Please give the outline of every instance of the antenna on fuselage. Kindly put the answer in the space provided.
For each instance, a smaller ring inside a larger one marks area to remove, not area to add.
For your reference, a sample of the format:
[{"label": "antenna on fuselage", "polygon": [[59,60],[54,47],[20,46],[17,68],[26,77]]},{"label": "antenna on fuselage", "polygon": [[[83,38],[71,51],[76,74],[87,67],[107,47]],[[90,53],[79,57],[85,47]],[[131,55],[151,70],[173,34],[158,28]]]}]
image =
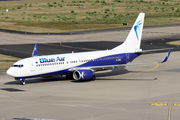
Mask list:
[{"label": "antenna on fuselage", "polygon": [[32,57],[35,56],[37,56],[37,44],[38,46],[37,42],[34,47],[34,49],[32,53]]}]

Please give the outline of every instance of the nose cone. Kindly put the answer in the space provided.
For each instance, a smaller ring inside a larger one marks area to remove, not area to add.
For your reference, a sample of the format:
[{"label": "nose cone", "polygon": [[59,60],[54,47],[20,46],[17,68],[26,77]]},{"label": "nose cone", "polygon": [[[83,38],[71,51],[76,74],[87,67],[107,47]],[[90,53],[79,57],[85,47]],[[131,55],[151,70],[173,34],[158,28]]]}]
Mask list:
[{"label": "nose cone", "polygon": [[11,75],[9,76],[13,76],[13,71],[10,67],[6,72],[6,74]]}]

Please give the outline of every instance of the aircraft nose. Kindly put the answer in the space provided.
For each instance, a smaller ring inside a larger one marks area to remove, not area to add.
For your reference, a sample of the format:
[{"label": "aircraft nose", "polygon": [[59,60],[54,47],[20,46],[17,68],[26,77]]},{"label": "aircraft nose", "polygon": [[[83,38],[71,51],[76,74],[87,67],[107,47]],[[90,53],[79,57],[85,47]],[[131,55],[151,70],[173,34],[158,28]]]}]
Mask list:
[{"label": "aircraft nose", "polygon": [[10,68],[6,71],[6,75],[7,74],[11,76],[13,76],[13,72],[11,68]]}]

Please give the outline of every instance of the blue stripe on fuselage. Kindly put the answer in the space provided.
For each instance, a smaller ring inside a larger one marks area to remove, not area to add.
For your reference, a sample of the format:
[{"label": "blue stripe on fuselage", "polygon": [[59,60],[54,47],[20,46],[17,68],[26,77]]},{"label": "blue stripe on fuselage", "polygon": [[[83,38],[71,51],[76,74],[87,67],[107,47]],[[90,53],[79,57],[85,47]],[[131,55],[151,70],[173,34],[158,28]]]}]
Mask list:
[{"label": "blue stripe on fuselage", "polygon": [[[125,64],[131,61],[140,55],[141,54],[131,53],[123,53],[125,54],[121,54],[111,55],[107,56],[95,59],[94,59],[91,61],[85,63],[79,66],[76,67],[84,67],[99,66],[114,65]],[[128,54],[128,59],[127,57]]]}]

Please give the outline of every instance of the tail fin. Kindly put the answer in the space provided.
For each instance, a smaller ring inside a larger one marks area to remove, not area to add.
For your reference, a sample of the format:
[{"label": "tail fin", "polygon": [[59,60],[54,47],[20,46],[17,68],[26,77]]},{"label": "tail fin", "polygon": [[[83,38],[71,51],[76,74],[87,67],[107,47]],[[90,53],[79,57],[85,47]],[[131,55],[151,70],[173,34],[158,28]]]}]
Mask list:
[{"label": "tail fin", "polygon": [[126,39],[124,43],[112,49],[115,49],[113,50],[118,49],[125,49],[132,50],[136,52],[141,50],[140,47],[142,35],[144,21],[145,13],[139,13],[139,15],[136,20],[132,28],[131,29],[131,30]]},{"label": "tail fin", "polygon": [[32,57],[35,56],[37,56],[37,44],[38,46],[37,42],[34,47],[34,49],[32,53]]}]

